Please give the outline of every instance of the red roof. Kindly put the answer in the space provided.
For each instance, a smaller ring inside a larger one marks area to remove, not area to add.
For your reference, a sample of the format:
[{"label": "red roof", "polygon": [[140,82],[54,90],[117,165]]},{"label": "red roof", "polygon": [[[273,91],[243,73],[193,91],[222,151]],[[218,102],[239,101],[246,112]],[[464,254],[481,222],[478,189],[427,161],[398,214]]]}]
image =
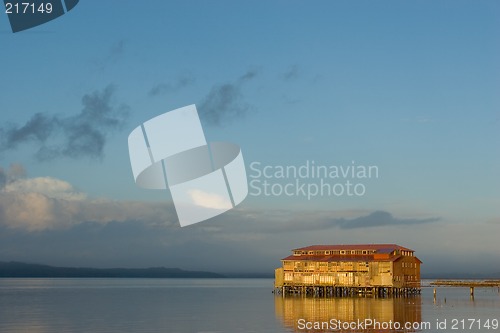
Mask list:
[{"label": "red roof", "polygon": [[302,261],[325,262],[363,262],[382,261],[380,262],[389,261],[395,261],[402,257],[401,255],[393,256],[385,258],[379,258],[375,259],[373,255],[320,255],[319,256],[313,255],[307,255],[297,256],[291,255],[281,260],[290,261]]},{"label": "red roof", "polygon": [[400,246],[396,244],[348,244],[346,245],[314,245],[301,248],[294,249],[293,251],[304,251],[327,250],[383,250],[390,249],[395,250],[395,249],[414,252],[413,250]]}]

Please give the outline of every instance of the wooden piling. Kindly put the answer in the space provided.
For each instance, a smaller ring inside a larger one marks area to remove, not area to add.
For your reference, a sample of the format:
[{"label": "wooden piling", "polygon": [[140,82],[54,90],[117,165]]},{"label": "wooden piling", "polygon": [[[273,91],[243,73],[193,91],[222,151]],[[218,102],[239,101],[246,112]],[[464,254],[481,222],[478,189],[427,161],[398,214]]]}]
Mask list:
[{"label": "wooden piling", "polygon": [[[322,298],[327,297],[372,297],[376,298],[395,297],[409,297],[420,294],[420,288],[413,288],[383,287],[370,287],[348,286],[337,286],[315,285],[284,285],[275,288],[273,292],[276,295],[281,295],[282,297],[293,296]],[[436,297],[436,291],[434,291],[434,297]]]}]

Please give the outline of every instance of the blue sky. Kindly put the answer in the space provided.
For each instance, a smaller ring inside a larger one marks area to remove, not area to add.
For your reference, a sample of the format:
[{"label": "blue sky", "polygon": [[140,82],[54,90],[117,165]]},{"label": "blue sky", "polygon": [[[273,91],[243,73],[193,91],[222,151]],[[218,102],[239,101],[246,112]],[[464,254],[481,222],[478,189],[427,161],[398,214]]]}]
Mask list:
[{"label": "blue sky", "polygon": [[[0,260],[20,260],[59,264],[137,267],[159,265],[237,272],[248,268],[242,262],[251,260],[250,270],[270,271],[291,248],[320,243],[392,242],[413,248],[424,262],[424,270],[460,271],[463,260],[476,262],[477,269],[488,271],[500,266],[498,257],[500,161],[500,64],[500,5],[495,1],[323,1],[309,2],[289,1],[243,2],[223,1],[149,2],[111,1],[84,1],[61,18],[24,32],[11,34],[6,15],[0,15],[1,62],[4,66],[0,78],[1,139],[0,164],[7,180],[2,191],[3,211],[0,238]],[[366,195],[354,198],[248,197],[235,211],[192,227],[179,229],[168,192],[146,191],[135,186],[129,164],[126,138],[133,128],[160,113],[194,103],[199,107],[206,136],[211,141],[230,141],[241,145],[247,167],[253,160],[272,165],[300,165],[309,160],[328,165],[362,164],[379,166],[380,178],[368,181]],[[54,150],[40,161],[40,146],[66,147],[76,125],[95,126],[104,139],[101,152]],[[6,145],[6,132],[24,127],[38,112],[46,119],[57,122],[44,144],[32,135]],[[110,108],[115,125],[103,126],[78,115],[96,99]],[[204,102],[225,86],[230,88],[229,105],[214,116]],[[25,221],[26,203],[41,202],[34,214],[41,218]],[[342,228],[338,222],[341,218],[356,222],[360,217],[367,227]],[[26,170],[26,177],[14,176],[19,165]],[[438,260],[450,257],[449,264],[442,266]]]}]

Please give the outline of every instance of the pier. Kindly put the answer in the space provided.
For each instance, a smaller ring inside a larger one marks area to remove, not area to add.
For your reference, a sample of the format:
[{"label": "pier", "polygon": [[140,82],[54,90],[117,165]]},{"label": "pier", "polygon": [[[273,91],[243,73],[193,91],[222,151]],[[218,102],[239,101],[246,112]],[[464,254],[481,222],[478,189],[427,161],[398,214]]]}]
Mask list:
[{"label": "pier", "polygon": [[[437,280],[429,284],[430,286],[443,287],[460,287],[469,288],[470,297],[474,297],[474,292],[475,288],[481,287],[486,288],[497,288],[500,293],[500,280],[481,280],[483,281],[475,280]],[[436,298],[436,292],[437,294],[436,288],[434,288],[434,298]]]}]

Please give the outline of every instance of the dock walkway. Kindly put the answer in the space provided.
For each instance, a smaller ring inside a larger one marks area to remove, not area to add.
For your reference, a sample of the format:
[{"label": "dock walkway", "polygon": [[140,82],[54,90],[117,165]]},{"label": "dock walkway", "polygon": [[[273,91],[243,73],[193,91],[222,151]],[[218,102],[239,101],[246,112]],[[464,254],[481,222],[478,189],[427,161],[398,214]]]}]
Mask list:
[{"label": "dock walkway", "polygon": [[500,280],[481,280],[483,281],[475,280],[437,280],[435,281],[430,283],[431,286],[440,286],[461,287],[500,287]]},{"label": "dock walkway", "polygon": [[[442,280],[437,280],[429,284],[432,287],[469,287],[471,299],[474,297],[474,289],[479,287],[480,288],[486,288],[490,287],[497,288],[500,293],[500,280]],[[437,294],[436,288],[434,288],[434,298],[436,298],[436,292]]]}]

